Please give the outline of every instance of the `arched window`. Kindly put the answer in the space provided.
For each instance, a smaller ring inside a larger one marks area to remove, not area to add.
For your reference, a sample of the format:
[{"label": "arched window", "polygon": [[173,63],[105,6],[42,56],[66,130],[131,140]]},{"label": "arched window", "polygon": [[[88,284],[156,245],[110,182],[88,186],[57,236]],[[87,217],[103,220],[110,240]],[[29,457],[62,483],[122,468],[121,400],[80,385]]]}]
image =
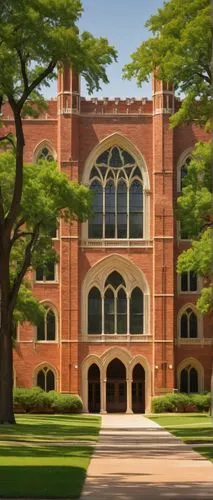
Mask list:
[{"label": "arched window", "polygon": [[194,311],[190,308],[187,308],[182,314],[180,320],[180,337],[183,338],[196,338],[198,337],[198,333],[197,316]]},{"label": "arched window", "polygon": [[42,319],[37,327],[37,341],[55,341],[56,339],[56,320],[54,312],[50,307],[47,307],[45,311],[44,317]]},{"label": "arched window", "polygon": [[180,372],[180,392],[189,393],[197,393],[198,391],[198,373],[196,369],[190,365],[186,367]]},{"label": "arched window", "polygon": [[98,288],[94,287],[91,289],[88,295],[88,334],[98,334],[102,333],[107,334],[143,334],[143,292],[137,287],[132,290],[130,295],[127,293],[126,284],[121,274],[116,271],[112,271],[105,281],[103,293],[102,296]]},{"label": "arched window", "polygon": [[115,238],[119,239],[132,238],[143,238],[143,186],[142,173],[135,160],[128,152],[117,146],[113,146],[99,156],[96,161],[91,171],[90,178],[90,186],[94,194],[93,203],[93,215],[90,219],[88,233],[89,238]]},{"label": "arched window", "polygon": [[180,190],[181,192],[184,186],[184,179],[187,174],[187,170],[189,165],[191,161],[191,156],[188,156],[185,160],[180,169]]},{"label": "arched window", "polygon": [[53,390],[55,390],[55,376],[53,372],[49,367],[45,366],[37,373],[37,386],[38,386],[42,389],[47,392]]},{"label": "arched window", "polygon": [[50,161],[50,162],[54,161],[53,153],[51,151],[47,146],[44,146],[39,152],[37,155],[36,161],[38,162],[43,161]]}]

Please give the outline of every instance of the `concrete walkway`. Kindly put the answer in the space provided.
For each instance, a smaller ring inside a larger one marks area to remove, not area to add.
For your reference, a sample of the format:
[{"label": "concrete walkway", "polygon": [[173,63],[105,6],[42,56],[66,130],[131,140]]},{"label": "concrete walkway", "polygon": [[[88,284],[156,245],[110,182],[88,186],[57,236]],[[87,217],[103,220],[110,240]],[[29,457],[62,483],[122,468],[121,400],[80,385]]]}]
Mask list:
[{"label": "concrete walkway", "polygon": [[213,500],[213,464],[203,458],[188,445],[184,444],[155,423],[140,415],[103,415],[102,420],[102,428],[99,441],[96,446],[94,454],[88,469],[87,477],[81,499],[106,500],[196,500]]}]

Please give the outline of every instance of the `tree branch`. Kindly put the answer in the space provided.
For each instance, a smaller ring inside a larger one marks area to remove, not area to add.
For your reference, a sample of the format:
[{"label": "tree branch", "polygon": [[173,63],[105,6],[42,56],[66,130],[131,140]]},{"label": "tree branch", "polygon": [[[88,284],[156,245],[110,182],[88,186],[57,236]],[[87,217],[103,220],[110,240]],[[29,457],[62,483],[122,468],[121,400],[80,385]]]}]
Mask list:
[{"label": "tree branch", "polygon": [[41,72],[39,76],[29,85],[28,84],[28,88],[25,90],[24,91],[22,96],[18,102],[19,109],[21,110],[24,104],[32,91],[51,73],[52,73],[57,63],[57,61],[51,61],[45,70]]},{"label": "tree branch", "polygon": [[28,236],[31,236],[35,233],[28,231],[30,232],[21,231],[20,233],[18,232],[14,233],[14,234],[11,240],[11,244],[10,247],[12,247],[15,242],[16,241],[20,238]]},{"label": "tree branch", "polygon": [[6,134],[5,136],[1,136],[0,138],[0,142],[7,141],[12,145],[15,150],[15,147],[14,142],[12,138],[12,134],[10,133]]},{"label": "tree branch", "polygon": [[25,91],[27,91],[29,87],[29,84],[26,69],[26,61],[23,59],[22,54],[20,49],[17,49],[17,53],[20,60],[22,76],[23,76],[24,86]]},{"label": "tree branch", "polygon": [[14,308],[14,307],[21,284],[26,273],[31,263],[31,259],[35,244],[36,244],[39,236],[39,231],[40,223],[36,224],[36,225],[32,234],[32,238],[31,239],[26,247],[25,251],[24,258],[21,269],[17,275],[13,283],[13,285],[10,292],[9,304],[10,312],[12,312]]}]

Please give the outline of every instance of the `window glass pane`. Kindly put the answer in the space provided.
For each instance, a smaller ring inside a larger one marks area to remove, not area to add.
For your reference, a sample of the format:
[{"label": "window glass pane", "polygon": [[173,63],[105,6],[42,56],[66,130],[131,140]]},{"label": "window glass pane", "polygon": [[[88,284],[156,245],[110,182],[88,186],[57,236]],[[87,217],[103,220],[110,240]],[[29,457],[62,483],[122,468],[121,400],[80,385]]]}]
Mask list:
[{"label": "window glass pane", "polygon": [[180,334],[181,338],[187,338],[188,336],[188,316],[185,312],[181,317],[181,323],[180,328],[181,326],[181,330]]},{"label": "window glass pane", "polygon": [[45,339],[45,317],[43,318],[42,319],[37,327],[37,340],[40,341],[44,341]]},{"label": "window glass pane", "polygon": [[51,310],[49,310],[46,317],[47,331],[47,338],[46,340],[50,341],[54,341],[55,339],[55,316],[53,311]]},{"label": "window glass pane", "polygon": [[134,165],[135,163],[135,161],[131,155],[126,151],[122,151],[122,155],[125,166],[126,165],[131,164],[129,165]]},{"label": "window glass pane", "polygon": [[183,165],[182,165],[180,173],[181,175],[181,192],[184,186],[184,179],[187,174],[188,165],[190,164],[191,159],[192,158],[188,157]]},{"label": "window glass pane", "polygon": [[47,267],[47,270],[45,272],[46,280],[49,281],[54,281],[55,279],[55,264],[53,263],[48,263],[46,267]]},{"label": "window glass pane", "polygon": [[115,333],[115,323],[114,304],[114,293],[109,289],[105,292],[104,303],[104,333],[106,334],[110,334]]},{"label": "window glass pane", "polygon": [[188,389],[188,371],[187,369],[183,369],[181,372],[180,377],[180,392],[188,393],[189,392]]},{"label": "window glass pane", "polygon": [[102,304],[100,291],[96,288],[95,287],[90,290],[88,298],[88,334],[98,334],[102,333]]},{"label": "window glass pane", "polygon": [[43,268],[39,267],[37,267],[36,272],[36,281],[43,281],[44,275],[44,273]]},{"label": "window glass pane", "polygon": [[123,278],[117,271],[113,271],[108,277],[106,280],[105,285],[105,287],[110,284],[111,285],[116,289],[119,285],[123,284],[125,287],[125,282]]},{"label": "window glass pane", "polygon": [[117,147],[113,147],[111,151],[110,159],[109,161],[109,165],[113,168],[117,168],[122,167],[123,163],[121,158],[119,149]]},{"label": "window glass pane", "polygon": [[190,381],[190,388],[189,388],[191,393],[197,393],[198,391],[198,377],[197,370],[195,368],[191,368],[189,375]]},{"label": "window glass pane", "polygon": [[94,181],[91,185],[90,187],[93,192],[93,214],[92,216],[89,220],[89,227],[88,234],[89,238],[102,238],[103,232],[102,228],[103,224],[103,190],[102,186],[99,181]]},{"label": "window glass pane", "polygon": [[190,338],[197,338],[197,317],[195,313],[193,312],[192,311],[189,317],[189,334]]},{"label": "window glass pane", "polygon": [[52,370],[48,370],[46,374],[46,391],[49,392],[47,391],[55,390],[55,381],[54,372],[53,374]]},{"label": "window glass pane", "polygon": [[118,185],[117,192],[117,237],[120,238],[126,238],[127,236],[127,188],[125,182],[120,181]]},{"label": "window glass pane", "polygon": [[143,192],[141,182],[136,180],[131,184],[129,198],[129,234],[130,238],[143,238]]},{"label": "window glass pane", "polygon": [[197,275],[192,271],[189,272],[190,287],[190,291],[197,291]]},{"label": "window glass pane", "polygon": [[127,300],[125,291],[121,288],[118,293],[117,300],[117,333],[120,334],[126,334],[127,332]]},{"label": "window glass pane", "polygon": [[37,378],[37,387],[38,385],[41,389],[45,390],[45,375],[43,371],[44,370],[40,370],[38,373]]},{"label": "window glass pane", "polygon": [[105,191],[105,237],[108,238],[114,238],[115,236],[115,189],[113,181],[109,181],[106,186]]},{"label": "window glass pane", "polygon": [[138,288],[135,288],[132,292],[130,302],[130,333],[133,334],[142,334],[143,332],[143,295],[142,291]]},{"label": "window glass pane", "polygon": [[181,291],[188,291],[188,274],[187,272],[183,272],[182,274],[181,272]]}]

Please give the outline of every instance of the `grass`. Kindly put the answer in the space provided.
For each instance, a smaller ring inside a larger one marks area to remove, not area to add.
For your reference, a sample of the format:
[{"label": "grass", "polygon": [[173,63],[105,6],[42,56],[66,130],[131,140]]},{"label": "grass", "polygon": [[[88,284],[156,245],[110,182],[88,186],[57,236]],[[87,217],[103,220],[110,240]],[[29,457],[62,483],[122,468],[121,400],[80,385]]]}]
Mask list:
[{"label": "grass", "polygon": [[[91,444],[97,440],[100,424],[100,418],[78,415],[43,416],[38,415],[17,416],[17,426],[0,426],[0,439],[4,438],[7,442],[3,442],[0,446],[0,497],[13,498],[79,498],[85,478],[93,447],[82,444],[78,446],[77,441],[90,440]],[[65,444],[61,446],[57,441],[68,440],[76,439],[76,445]],[[44,445],[38,441],[38,437],[48,442]],[[15,446],[8,441],[17,439]]]},{"label": "grass", "polygon": [[65,441],[69,440],[73,441],[77,440],[96,441],[98,438],[100,422],[100,417],[81,415],[35,415],[16,415],[16,421],[18,425],[6,425],[0,427],[0,440],[33,441]]},{"label": "grass", "polygon": [[[174,435],[180,439],[184,442],[192,445],[194,449],[203,455],[208,459],[213,460],[213,447],[207,445],[211,443],[213,446],[213,420],[209,415],[205,414],[160,414],[156,415],[153,415],[148,418],[158,423],[163,427],[167,429],[170,433]],[[196,448],[196,444],[201,444],[204,446],[200,447],[200,446]]]}]

